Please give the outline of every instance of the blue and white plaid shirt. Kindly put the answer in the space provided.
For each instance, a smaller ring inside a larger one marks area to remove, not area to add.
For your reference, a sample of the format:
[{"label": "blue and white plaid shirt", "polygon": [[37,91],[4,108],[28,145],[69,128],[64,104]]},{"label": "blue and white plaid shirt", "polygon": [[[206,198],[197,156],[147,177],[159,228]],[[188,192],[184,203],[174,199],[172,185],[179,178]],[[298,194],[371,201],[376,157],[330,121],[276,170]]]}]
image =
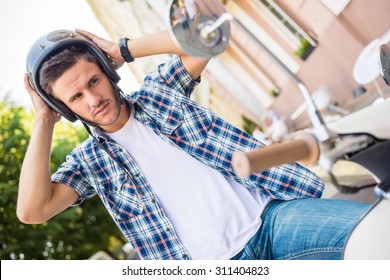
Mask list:
[{"label": "blue and white plaid shirt", "polygon": [[[189,75],[178,56],[174,56],[170,61],[159,66],[157,70],[146,77],[140,90],[126,97],[127,101],[133,105],[135,119],[152,128],[154,132],[164,140],[180,148],[195,158],[218,171],[228,178],[233,179],[250,189],[259,189],[262,193],[275,199],[287,200],[297,198],[320,197],[324,186],[322,182],[315,174],[296,163],[281,166],[253,174],[241,180],[233,171],[231,161],[233,152],[237,150],[246,151],[261,147],[261,143],[246,133],[238,129],[197,104],[189,98],[197,83]],[[107,150],[116,158],[120,165],[94,142],[91,137],[75,148],[52,177],[52,181],[65,184],[76,190],[80,196],[79,203],[97,193],[125,236],[143,259],[191,259],[190,255],[179,239],[158,198],[140,169],[129,153],[118,144],[96,128],[93,133]]]}]

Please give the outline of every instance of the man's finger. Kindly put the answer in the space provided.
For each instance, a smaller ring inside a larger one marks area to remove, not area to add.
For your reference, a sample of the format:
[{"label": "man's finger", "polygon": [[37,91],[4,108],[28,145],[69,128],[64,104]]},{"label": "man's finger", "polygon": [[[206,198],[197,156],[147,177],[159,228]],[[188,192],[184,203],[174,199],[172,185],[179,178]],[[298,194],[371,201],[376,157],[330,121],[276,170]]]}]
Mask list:
[{"label": "man's finger", "polygon": [[95,36],[95,35],[85,30],[79,29],[75,29],[76,32],[85,36],[89,38]]},{"label": "man's finger", "polygon": [[31,91],[35,91],[35,89],[31,82],[31,81],[27,73],[24,74],[24,78],[25,88],[28,89],[26,90],[30,92]]},{"label": "man's finger", "polygon": [[92,41],[95,41],[96,44],[96,41],[101,40],[105,40],[101,38],[94,34],[84,30],[80,29],[75,29],[76,32],[86,37]]}]

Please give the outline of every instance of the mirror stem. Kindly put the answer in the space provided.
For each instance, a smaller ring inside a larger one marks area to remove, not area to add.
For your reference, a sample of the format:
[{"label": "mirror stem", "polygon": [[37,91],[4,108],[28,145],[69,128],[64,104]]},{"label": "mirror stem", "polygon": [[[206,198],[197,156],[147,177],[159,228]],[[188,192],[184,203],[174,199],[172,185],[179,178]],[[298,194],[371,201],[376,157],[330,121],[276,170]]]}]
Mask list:
[{"label": "mirror stem", "polygon": [[200,34],[203,39],[207,40],[207,39],[215,37],[214,33],[221,25],[227,21],[229,21],[233,20],[233,16],[229,13],[226,12],[222,14],[221,15],[217,20],[210,24],[206,25],[201,29]]}]

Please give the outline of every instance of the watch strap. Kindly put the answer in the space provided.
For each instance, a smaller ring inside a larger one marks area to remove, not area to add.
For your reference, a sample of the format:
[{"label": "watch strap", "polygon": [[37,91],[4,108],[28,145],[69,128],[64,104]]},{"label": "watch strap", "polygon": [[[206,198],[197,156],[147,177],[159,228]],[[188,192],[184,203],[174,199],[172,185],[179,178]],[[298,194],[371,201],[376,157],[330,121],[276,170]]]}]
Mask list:
[{"label": "watch strap", "polygon": [[122,56],[125,61],[125,62],[129,63],[134,61],[134,59],[129,50],[128,51],[127,41],[130,40],[126,37],[124,37],[119,39],[119,45],[120,51]]}]

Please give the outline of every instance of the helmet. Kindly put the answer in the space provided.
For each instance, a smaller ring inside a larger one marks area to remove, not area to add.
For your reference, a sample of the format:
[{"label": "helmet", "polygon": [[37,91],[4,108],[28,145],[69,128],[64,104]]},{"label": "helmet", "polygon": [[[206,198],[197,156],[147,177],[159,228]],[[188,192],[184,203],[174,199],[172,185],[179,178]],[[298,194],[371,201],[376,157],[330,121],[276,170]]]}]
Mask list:
[{"label": "helmet", "polygon": [[75,32],[68,30],[56,30],[42,36],[33,44],[28,53],[26,63],[27,71],[31,82],[37,92],[48,105],[54,110],[72,122],[76,121],[79,118],[62,102],[43,90],[39,82],[39,72],[43,63],[53,55],[66,47],[73,46],[83,46],[94,55],[102,68],[103,72],[106,74],[113,85],[117,84],[119,82],[120,78],[114,67],[112,62],[106,54],[95,44],[90,40],[84,36]]}]

